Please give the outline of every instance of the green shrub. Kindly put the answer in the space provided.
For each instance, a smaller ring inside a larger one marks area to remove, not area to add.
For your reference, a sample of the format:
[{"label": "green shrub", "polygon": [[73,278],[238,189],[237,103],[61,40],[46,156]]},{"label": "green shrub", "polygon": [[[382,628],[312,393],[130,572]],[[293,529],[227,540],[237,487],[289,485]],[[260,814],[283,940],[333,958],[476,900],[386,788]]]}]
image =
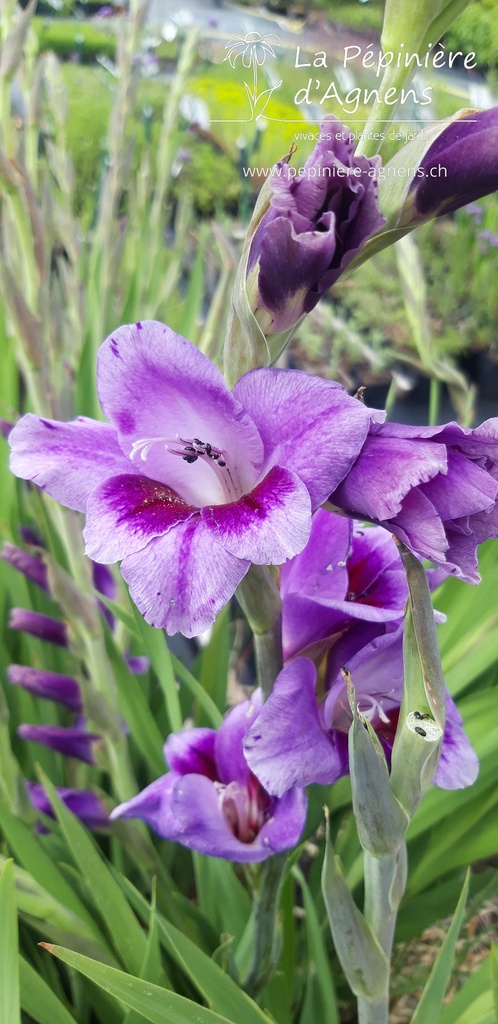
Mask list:
[{"label": "green shrub", "polygon": [[458,18],[445,36],[445,46],[454,51],[459,50],[466,54],[475,51],[478,68],[496,68],[498,64],[498,0],[475,0]]},{"label": "green shrub", "polygon": [[98,56],[104,55],[114,60],[116,52],[116,38],[111,25],[106,30],[85,22],[47,19],[36,17],[31,22],[36,33],[40,52],[52,51],[64,61],[75,55],[85,63],[94,62]]}]

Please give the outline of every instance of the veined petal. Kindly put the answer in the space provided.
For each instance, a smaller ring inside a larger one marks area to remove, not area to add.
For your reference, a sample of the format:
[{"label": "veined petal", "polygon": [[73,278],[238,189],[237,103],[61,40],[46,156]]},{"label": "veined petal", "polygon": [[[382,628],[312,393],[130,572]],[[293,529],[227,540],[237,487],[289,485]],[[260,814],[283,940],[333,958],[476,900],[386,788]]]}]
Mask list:
[{"label": "veined petal", "polygon": [[[254,486],[262,464],[263,446],[254,422],[228,387],[222,374],[195,346],[162,324],[152,321],[145,321],[140,324],[120,327],[106,340],[100,349],[98,363],[98,389],[102,408],[117,429],[121,446],[127,455],[131,452],[132,444],[142,439],[196,438],[228,453],[230,466],[237,476],[244,491]],[[164,444],[156,442],[149,450],[141,467],[150,477],[165,483],[181,494],[185,500],[195,505],[208,504],[202,496],[219,488],[212,466],[199,459],[194,467],[166,450]],[[218,496],[212,500],[224,500]]]},{"label": "veined petal", "polygon": [[175,841],[178,833],[178,825],[171,811],[171,793],[179,777],[175,772],[169,772],[152,783],[136,796],[114,808],[109,816],[112,821],[120,818],[129,819],[138,818],[150,825],[158,835],[171,841]]},{"label": "veined petal", "polygon": [[301,371],[270,369],[254,369],[238,380],[233,392],[256,422],[264,444],[267,465],[281,465],[298,475],[308,488],[313,509],[323,503],[347,473],[358,455],[367,435],[370,420],[368,411],[362,403],[350,397],[338,383],[313,377]]},{"label": "veined petal", "polygon": [[447,693],[446,702],[446,720],[444,736],[440,759],[433,783],[441,788],[453,790],[470,786],[475,782],[479,771],[479,759],[463,729],[463,720],[451,697]]},{"label": "veined petal", "polygon": [[375,434],[368,438],[356,463],[330,499],[333,504],[360,518],[370,518],[376,520],[389,520],[400,511],[403,498],[411,488],[430,480],[438,473],[447,473],[447,458],[445,446],[428,441],[420,441],[414,445],[411,439],[386,437]]},{"label": "veined petal", "polygon": [[243,740],[261,708],[262,704],[261,690],[257,690],[252,695],[250,700],[244,701],[232,708],[225,718],[216,734],[215,745],[216,764],[218,771],[217,779],[221,782],[227,784],[233,781],[243,783],[247,781],[249,774],[249,769],[243,752]]},{"label": "veined petal", "polygon": [[91,496],[87,509],[87,523],[84,533],[87,554],[93,559],[110,563],[117,561],[145,547],[152,538],[161,536],[179,523],[191,518],[199,511],[189,505],[167,486],[144,476],[123,474],[104,481]]},{"label": "veined petal", "polygon": [[257,834],[252,842],[243,842],[234,835],[225,819],[219,803],[217,791],[213,783],[201,776],[189,775],[179,779],[172,792],[171,809],[178,826],[178,837],[182,844],[203,854],[219,857],[241,863],[262,861],[274,852],[269,843],[263,843],[263,829]]},{"label": "veined petal", "polygon": [[331,521],[327,512],[318,509],[313,516],[311,536],[300,557],[292,560],[281,568],[281,592],[285,608],[285,599],[292,594],[311,596],[315,600],[344,600],[348,589],[348,572],[346,561],[351,548],[352,530],[352,521],[344,517],[337,516],[331,530]]},{"label": "veined petal", "polygon": [[250,768],[268,792],[280,796],[297,785],[302,787],[314,782],[326,784],[334,781],[347,771],[347,762],[326,733],[321,722],[315,693],[316,669],[310,659],[298,658],[287,664],[276,679],[272,693],[264,705],[256,721],[249,731],[244,742],[245,756]]},{"label": "veined petal", "polygon": [[123,473],[133,474],[136,470],[133,465],[123,454],[117,442],[115,431],[111,425],[80,417],[67,423],[42,419],[32,414],[26,414],[15,427],[8,438],[12,449],[10,468],[16,476],[32,481],[64,505],[85,512],[88,499],[95,487],[108,477]]},{"label": "veined petal", "polygon": [[126,557],[121,564],[122,576],[129,585],[132,598],[148,623],[160,628],[165,628],[170,635],[180,631],[187,637],[199,635],[212,625],[218,613],[231,597],[248,570],[250,563],[231,555],[218,543],[202,521],[196,517],[175,527],[163,536],[152,540],[141,551]]},{"label": "veined petal", "polygon": [[307,542],[311,526],[311,509],[308,490],[296,474],[276,465],[252,491],[231,504],[217,505],[203,509],[201,513],[202,520],[211,533],[227,551],[239,558],[247,559],[256,564],[279,564],[301,551]]}]

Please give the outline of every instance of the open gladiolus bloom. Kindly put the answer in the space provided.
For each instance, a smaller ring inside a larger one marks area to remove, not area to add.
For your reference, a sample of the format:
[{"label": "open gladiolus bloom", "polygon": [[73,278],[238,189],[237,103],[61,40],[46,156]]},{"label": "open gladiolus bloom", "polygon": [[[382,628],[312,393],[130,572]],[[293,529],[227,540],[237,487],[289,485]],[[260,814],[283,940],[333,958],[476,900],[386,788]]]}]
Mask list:
[{"label": "open gladiolus bloom", "polygon": [[303,549],[309,536],[312,510],[323,502],[351,468],[368,434],[369,414],[360,402],[348,396],[340,385],[298,372],[263,368],[246,374],[230,392],[219,370],[191,344],[159,323],[146,322],[117,330],[100,349],[97,390],[109,424],[79,418],[67,424],[27,415],[10,433],[13,472],[38,484],[64,505],[86,512],[86,551],[93,560],[106,563],[122,560],[121,570],[137,605],[149,623],[190,636],[204,631],[233,594],[251,564],[279,564]]}]

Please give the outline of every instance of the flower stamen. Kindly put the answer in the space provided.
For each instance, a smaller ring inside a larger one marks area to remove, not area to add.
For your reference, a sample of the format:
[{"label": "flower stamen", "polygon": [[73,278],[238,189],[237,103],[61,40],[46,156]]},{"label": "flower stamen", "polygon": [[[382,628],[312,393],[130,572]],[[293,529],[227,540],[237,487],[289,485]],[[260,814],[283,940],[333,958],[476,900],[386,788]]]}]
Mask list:
[{"label": "flower stamen", "polygon": [[132,444],[130,456],[133,461],[139,455],[142,461],[146,461],[152,447],[156,444],[163,444],[166,451],[170,454],[179,456],[188,464],[194,464],[200,459],[209,464],[216,471],[220,470],[224,472],[217,474],[230,501],[238,500],[242,493],[237,479],[232,473],[226,459],[227,452],[213,445],[198,438],[184,439],[177,434],[175,440],[162,437],[156,437],[140,439]]}]

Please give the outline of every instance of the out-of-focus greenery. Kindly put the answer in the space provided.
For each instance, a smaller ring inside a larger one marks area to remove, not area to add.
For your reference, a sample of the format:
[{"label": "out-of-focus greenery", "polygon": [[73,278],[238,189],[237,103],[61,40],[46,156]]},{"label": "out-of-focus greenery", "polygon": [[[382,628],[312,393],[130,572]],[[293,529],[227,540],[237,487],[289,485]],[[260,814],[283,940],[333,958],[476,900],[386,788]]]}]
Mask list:
[{"label": "out-of-focus greenery", "polygon": [[460,50],[465,55],[470,52],[476,52],[477,67],[495,69],[498,64],[498,0],[475,0],[458,17],[445,36],[445,46],[454,51]]}]

